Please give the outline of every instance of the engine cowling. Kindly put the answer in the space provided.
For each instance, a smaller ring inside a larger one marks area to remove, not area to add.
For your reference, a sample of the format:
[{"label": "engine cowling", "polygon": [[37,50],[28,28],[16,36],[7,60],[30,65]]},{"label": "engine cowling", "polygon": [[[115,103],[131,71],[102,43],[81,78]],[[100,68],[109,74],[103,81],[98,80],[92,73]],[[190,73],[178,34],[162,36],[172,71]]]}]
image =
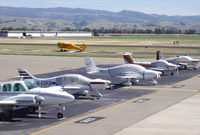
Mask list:
[{"label": "engine cowling", "polygon": [[106,82],[98,81],[91,81],[93,82],[89,82],[91,83],[89,84],[91,89],[94,90],[101,90],[105,89],[106,85]]},{"label": "engine cowling", "polygon": [[38,103],[43,101],[44,99],[44,98],[39,96],[28,94],[21,94],[10,98],[9,100],[12,100],[16,102],[16,105],[33,105],[38,104]]},{"label": "engine cowling", "polygon": [[145,70],[143,74],[143,79],[145,80],[154,79],[157,78],[155,79],[160,78],[160,74],[163,74],[161,72],[149,70]]}]

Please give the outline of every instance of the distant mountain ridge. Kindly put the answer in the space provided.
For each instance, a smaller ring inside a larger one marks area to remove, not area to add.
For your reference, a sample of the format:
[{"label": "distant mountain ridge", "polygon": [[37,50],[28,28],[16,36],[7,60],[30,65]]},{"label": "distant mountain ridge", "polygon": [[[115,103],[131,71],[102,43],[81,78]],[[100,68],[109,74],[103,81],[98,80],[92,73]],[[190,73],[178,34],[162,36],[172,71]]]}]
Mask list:
[{"label": "distant mountain ridge", "polygon": [[[77,28],[89,27],[93,28],[95,23],[105,22],[105,25],[112,24],[112,28],[114,24],[120,27],[126,24],[131,28],[131,24],[140,28],[146,28],[162,27],[162,22],[169,22],[170,26],[166,26],[169,28],[173,28],[177,26],[181,29],[185,27],[186,28],[193,28],[197,26],[199,27],[195,29],[200,30],[199,26],[200,22],[200,16],[172,16],[152,14],[147,14],[135,11],[123,10],[119,12],[113,12],[101,10],[96,10],[77,8],[76,9],[59,7],[55,8],[24,8],[8,7],[0,6],[0,27],[3,27],[7,25],[6,22],[11,19],[16,19],[16,22],[9,22],[9,26],[13,26],[16,27],[15,23],[21,26],[23,25],[29,27],[33,27],[36,25],[40,25],[37,27],[51,28],[56,29],[60,29],[68,26]],[[29,20],[29,25],[26,23],[28,22],[24,20]],[[100,25],[97,27],[108,27]],[[49,21],[49,27],[47,24]],[[32,25],[30,20],[32,20]],[[41,19],[41,23],[39,23],[40,21]],[[153,23],[153,27],[152,26]]]}]

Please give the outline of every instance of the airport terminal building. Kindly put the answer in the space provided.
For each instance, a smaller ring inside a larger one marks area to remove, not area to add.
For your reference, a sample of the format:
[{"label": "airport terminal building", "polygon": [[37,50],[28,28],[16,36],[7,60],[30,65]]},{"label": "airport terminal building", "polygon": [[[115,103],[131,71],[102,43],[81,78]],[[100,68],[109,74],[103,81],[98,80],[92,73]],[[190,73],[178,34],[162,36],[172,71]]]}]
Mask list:
[{"label": "airport terminal building", "polygon": [[70,32],[54,31],[49,31],[51,32],[43,31],[0,31],[0,37],[9,37],[14,38],[29,37],[91,37],[93,35],[92,32]]}]

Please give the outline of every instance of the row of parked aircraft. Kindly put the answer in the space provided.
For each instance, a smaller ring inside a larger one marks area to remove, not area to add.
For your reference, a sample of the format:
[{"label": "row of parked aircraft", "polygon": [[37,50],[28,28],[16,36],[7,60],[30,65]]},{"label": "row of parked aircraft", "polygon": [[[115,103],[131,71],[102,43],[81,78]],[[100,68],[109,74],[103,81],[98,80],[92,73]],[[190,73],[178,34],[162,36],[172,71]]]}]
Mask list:
[{"label": "row of parked aircraft", "polygon": [[[103,97],[99,90],[107,89],[105,88],[111,85],[111,81],[107,80],[99,79],[91,79],[86,77],[79,74],[67,74],[53,77],[49,78],[38,78],[32,75],[26,70],[22,68],[18,68],[18,72],[21,78],[21,81],[16,81],[0,83],[0,107],[4,114],[7,119],[12,119],[12,108],[22,106],[27,106],[30,113],[35,112],[37,106],[38,108],[38,117],[41,118],[41,107],[48,106],[56,106],[58,111],[57,118],[64,118],[62,113],[65,109],[64,104],[68,102],[72,102],[75,98],[75,97],[67,92],[69,90],[76,90],[79,96],[84,96],[88,95],[92,97],[99,98]],[[108,68],[100,68],[95,65],[91,58],[85,56],[85,61],[86,69],[88,74],[92,74],[96,73],[110,76],[110,77],[122,79],[126,81],[121,84],[130,86],[133,82],[137,82],[140,80],[150,80],[150,83],[154,85],[158,83],[155,79],[160,78],[160,75],[169,72],[173,75],[173,72],[183,68],[191,68],[198,69],[197,65],[200,60],[192,58],[188,56],[181,56],[167,59],[163,59],[161,53],[157,51],[157,60],[152,62],[136,62],[133,58],[129,52],[123,53],[125,64]]]}]

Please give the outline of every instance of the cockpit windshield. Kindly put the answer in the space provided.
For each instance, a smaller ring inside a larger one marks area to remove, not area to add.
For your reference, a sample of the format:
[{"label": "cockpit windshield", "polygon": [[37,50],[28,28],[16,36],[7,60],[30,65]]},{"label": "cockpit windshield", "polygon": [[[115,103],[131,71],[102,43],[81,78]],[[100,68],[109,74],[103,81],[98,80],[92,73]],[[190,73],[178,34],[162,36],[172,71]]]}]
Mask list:
[{"label": "cockpit windshield", "polygon": [[31,89],[39,87],[35,84],[27,81],[26,81],[24,82],[28,89],[31,90]]}]

